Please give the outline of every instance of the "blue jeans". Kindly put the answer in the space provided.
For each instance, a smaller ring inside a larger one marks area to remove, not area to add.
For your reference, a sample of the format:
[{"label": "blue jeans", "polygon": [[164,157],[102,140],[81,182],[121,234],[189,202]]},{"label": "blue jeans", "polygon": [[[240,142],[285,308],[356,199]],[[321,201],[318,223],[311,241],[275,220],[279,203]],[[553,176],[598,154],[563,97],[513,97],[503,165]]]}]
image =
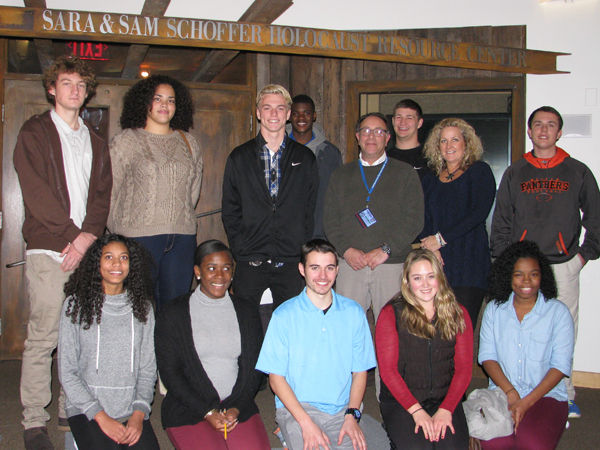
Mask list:
[{"label": "blue jeans", "polygon": [[145,247],[151,255],[154,263],[152,272],[152,276],[155,288],[155,299],[157,312],[171,300],[179,296],[189,292],[193,278],[194,255],[196,247],[196,236],[180,234],[162,234],[153,236],[135,237],[132,238]]}]

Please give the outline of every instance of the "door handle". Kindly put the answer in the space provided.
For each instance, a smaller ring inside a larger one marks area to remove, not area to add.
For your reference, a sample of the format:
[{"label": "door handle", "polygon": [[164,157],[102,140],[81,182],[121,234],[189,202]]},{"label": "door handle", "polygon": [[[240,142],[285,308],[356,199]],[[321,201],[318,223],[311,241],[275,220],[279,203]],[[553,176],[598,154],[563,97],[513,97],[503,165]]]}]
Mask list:
[{"label": "door handle", "polygon": [[7,268],[11,268],[23,265],[25,265],[26,261],[24,260],[20,260],[22,261],[18,261],[7,264],[6,265],[5,267]]}]

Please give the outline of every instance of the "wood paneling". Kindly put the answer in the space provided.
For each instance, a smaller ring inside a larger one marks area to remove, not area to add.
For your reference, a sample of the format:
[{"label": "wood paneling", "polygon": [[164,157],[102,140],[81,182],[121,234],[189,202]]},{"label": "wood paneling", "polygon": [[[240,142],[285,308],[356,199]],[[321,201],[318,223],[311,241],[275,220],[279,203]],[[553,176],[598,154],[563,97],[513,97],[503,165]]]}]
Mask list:
[{"label": "wood paneling", "polygon": [[[290,72],[291,70],[290,65],[292,56],[286,55],[281,55],[277,54],[275,55],[271,55],[269,59],[270,63],[270,83],[274,83],[279,84],[285,87],[290,91],[291,81]],[[258,86],[259,91],[262,86]]]},{"label": "wood paneling", "polygon": [[12,156],[19,129],[28,117],[49,109],[41,82],[8,80],[4,83],[5,95],[5,114],[2,165],[2,195],[3,223],[0,266],[1,279],[2,333],[0,337],[0,360],[18,356],[22,353],[24,339],[26,335],[26,326],[29,313],[29,307],[26,297],[23,279],[24,265],[6,268],[6,264],[24,260],[25,245],[21,235],[21,228],[24,218],[23,201],[17,175],[13,167]]},{"label": "wood paneling", "polygon": [[[194,127],[191,131],[198,141],[202,150],[204,167],[200,199],[196,208],[197,214],[221,209],[222,181],[226,160],[231,150],[252,137],[252,117],[250,113],[254,108],[254,93],[247,89],[233,89],[222,85],[208,89],[192,89],[195,104]],[[199,218],[197,235],[198,243],[208,239],[218,239],[227,242],[221,219],[221,213]]]}]

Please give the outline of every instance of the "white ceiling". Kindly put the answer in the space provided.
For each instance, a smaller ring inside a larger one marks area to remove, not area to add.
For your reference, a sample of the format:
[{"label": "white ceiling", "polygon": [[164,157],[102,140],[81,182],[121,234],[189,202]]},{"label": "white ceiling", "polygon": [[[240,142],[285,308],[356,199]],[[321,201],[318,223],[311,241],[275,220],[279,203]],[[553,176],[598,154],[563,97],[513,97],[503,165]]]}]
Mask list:
[{"label": "white ceiling", "polygon": [[[560,0],[545,2],[538,0],[503,0],[499,1],[483,0],[371,0],[367,2],[363,0],[294,0],[294,4],[273,23],[280,25],[299,26],[318,28],[353,30],[458,27],[482,25],[519,25],[552,18],[560,18],[562,14],[578,12],[584,15],[597,11],[600,0]],[[165,16],[207,19],[237,21],[253,2],[252,0],[224,0],[218,1],[196,0],[171,0],[166,12]],[[97,11],[130,14],[140,14],[145,0],[46,0],[47,8],[54,9]],[[24,6],[23,0],[0,0],[0,6]]]}]

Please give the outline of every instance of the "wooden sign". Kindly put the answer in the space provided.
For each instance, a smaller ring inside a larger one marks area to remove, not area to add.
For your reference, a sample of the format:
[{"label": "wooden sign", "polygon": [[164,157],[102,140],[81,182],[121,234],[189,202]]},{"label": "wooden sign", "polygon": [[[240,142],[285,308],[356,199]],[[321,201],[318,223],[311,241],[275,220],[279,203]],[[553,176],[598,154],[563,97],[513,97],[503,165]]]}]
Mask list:
[{"label": "wooden sign", "polygon": [[556,57],[567,53],[550,52],[458,42],[448,42],[416,37],[401,36],[401,32],[375,31],[344,31],[213,20],[143,16],[123,14],[29,8],[0,7],[0,35],[39,38],[96,41],[110,41],[129,43],[197,47],[308,55],[453,67],[507,72],[544,74],[563,73],[556,70]]}]

